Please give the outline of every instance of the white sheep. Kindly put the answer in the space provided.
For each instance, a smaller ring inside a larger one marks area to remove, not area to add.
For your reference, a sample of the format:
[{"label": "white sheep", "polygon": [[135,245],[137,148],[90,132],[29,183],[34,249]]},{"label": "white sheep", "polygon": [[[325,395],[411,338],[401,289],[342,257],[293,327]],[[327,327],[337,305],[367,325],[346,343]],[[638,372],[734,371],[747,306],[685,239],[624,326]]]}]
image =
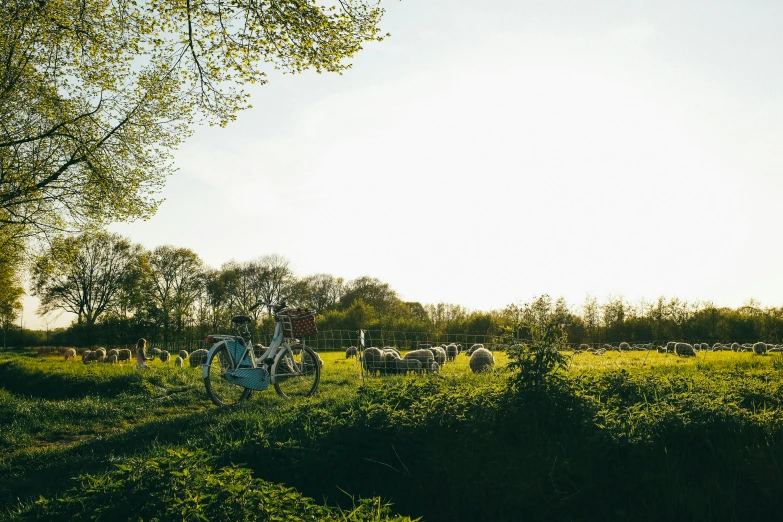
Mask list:
[{"label": "white sheep", "polygon": [[682,343],[680,342],[675,344],[675,354],[681,356],[695,356],[696,354],[693,346],[687,343]]},{"label": "white sheep", "polygon": [[395,359],[394,363],[396,366],[397,373],[401,374],[405,374],[409,372],[421,373],[422,369],[421,361],[414,359]]},{"label": "white sheep", "polygon": [[107,354],[106,349],[102,347],[100,347],[93,351],[98,354],[95,358],[108,355]]},{"label": "white sheep", "polygon": [[419,349],[417,350],[413,350],[405,354],[403,357],[404,360],[418,360],[420,363],[423,370],[427,371],[431,370],[432,362],[434,362],[434,356],[432,352],[428,349]]},{"label": "white sheep", "polygon": [[115,353],[106,356],[106,361],[104,362],[111,363],[117,363],[118,357],[119,356]]},{"label": "white sheep", "polygon": [[[303,351],[302,361],[304,366],[312,366],[313,362],[310,355],[308,351]],[[323,368],[324,363],[320,356],[317,352],[314,352],[316,358],[318,362],[319,368]]]},{"label": "white sheep", "polygon": [[184,359],[180,356],[178,356],[175,360],[175,366],[179,368],[182,368],[184,361]]},{"label": "white sheep", "polygon": [[88,349],[83,351],[82,358],[82,362],[85,364],[96,361],[98,356],[96,353]]},{"label": "white sheep", "polygon": [[161,362],[168,362],[170,358],[170,354],[168,351],[164,350],[162,350],[160,354],[160,358]]},{"label": "white sheep", "polygon": [[377,372],[381,372],[383,368],[382,358],[384,353],[378,347],[367,347],[363,352],[361,360],[366,371],[371,375],[373,375]]},{"label": "white sheep", "polygon": [[483,344],[476,343],[471,346],[466,352],[467,355],[470,356],[472,355],[474,351],[480,348],[484,348]]},{"label": "white sheep", "polygon": [[457,345],[453,343],[449,344],[446,348],[446,360],[449,361],[454,361],[459,353],[459,349]]},{"label": "white sheep", "polygon": [[358,350],[356,346],[351,346],[346,349],[345,356],[346,358],[350,358],[357,357],[358,353]]},{"label": "white sheep", "polygon": [[206,363],[206,359],[208,352],[206,349],[198,349],[191,353],[189,357],[189,363],[191,368],[199,367]]},{"label": "white sheep", "polygon": [[474,351],[469,360],[469,365],[473,373],[478,373],[490,370],[495,363],[493,353],[485,348],[479,348]]},{"label": "white sheep", "polygon": [[669,353],[675,353],[675,347],[677,343],[673,341],[672,342],[668,342],[666,346],[666,352]]},{"label": "white sheep", "polygon": [[752,350],[754,354],[759,355],[765,354],[767,351],[767,345],[763,342],[758,342],[752,345]]},{"label": "white sheep", "polygon": [[189,357],[187,350],[182,349],[184,350],[180,350],[179,355],[180,359],[181,357],[183,361],[188,359]]},{"label": "white sheep", "polygon": [[77,351],[73,348],[69,348],[65,350],[64,355],[64,360],[69,360],[76,357]]},{"label": "white sheep", "polygon": [[630,345],[626,342],[622,342],[619,344],[618,351],[630,351]]},{"label": "white sheep", "polygon": [[106,352],[107,357],[113,355],[119,355],[119,350],[115,348],[113,349],[111,349]]},{"label": "white sheep", "polygon": [[119,349],[118,352],[118,361],[122,361],[131,360],[132,354],[131,350],[129,349]]},{"label": "white sheep", "polygon": [[430,350],[433,353],[434,359],[440,366],[444,365],[447,357],[446,352],[441,346],[431,347]]}]

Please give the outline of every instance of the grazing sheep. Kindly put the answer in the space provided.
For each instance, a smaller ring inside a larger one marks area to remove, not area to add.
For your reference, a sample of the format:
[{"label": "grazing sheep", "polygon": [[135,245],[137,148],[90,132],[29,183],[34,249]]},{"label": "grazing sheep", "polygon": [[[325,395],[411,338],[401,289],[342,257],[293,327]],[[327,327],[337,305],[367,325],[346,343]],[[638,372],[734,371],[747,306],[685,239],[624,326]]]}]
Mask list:
[{"label": "grazing sheep", "polygon": [[89,350],[85,350],[82,355],[82,361],[84,364],[88,364],[88,363],[97,361],[98,358],[100,354],[101,353]]},{"label": "grazing sheep", "polygon": [[358,350],[356,346],[351,346],[346,349],[345,355],[346,359],[348,358],[357,357],[358,353]]},{"label": "grazing sheep", "polygon": [[431,364],[434,360],[434,355],[430,350],[426,349],[420,349],[418,350],[414,350],[407,353],[403,356],[403,360],[417,360],[420,362],[422,369],[426,370],[430,368]]},{"label": "grazing sheep", "polygon": [[687,343],[675,343],[675,354],[681,356],[695,356],[696,354],[693,346]]},{"label": "grazing sheep", "polygon": [[446,360],[449,361],[454,361],[459,353],[459,349],[457,345],[452,343],[453,344],[449,344],[446,348]]},{"label": "grazing sheep", "polygon": [[441,346],[438,346],[428,349],[433,353],[434,359],[440,366],[444,365],[446,361],[446,352]]},{"label": "grazing sheep", "polygon": [[118,352],[118,361],[122,361],[131,360],[132,354],[131,350],[129,349],[119,349]]},{"label": "grazing sheep", "polygon": [[435,361],[432,361],[429,368],[429,372],[434,373],[439,373],[440,369],[440,365]]},{"label": "grazing sheep", "polygon": [[618,351],[630,351],[630,345],[626,342],[622,342],[619,344]]},{"label": "grazing sheep", "polygon": [[664,346],[658,346],[657,348],[657,352],[660,353],[667,353],[667,348]]},{"label": "grazing sheep", "polygon": [[396,372],[400,374],[406,374],[409,372],[421,373],[422,369],[422,365],[420,361],[415,359],[395,359],[394,363],[396,367]]},{"label": "grazing sheep", "polygon": [[64,360],[69,360],[76,357],[77,351],[73,348],[69,348],[65,350],[64,355]]},{"label": "grazing sheep", "polygon": [[106,362],[107,356],[103,355],[101,355],[96,359],[98,363],[102,363]]},{"label": "grazing sheep", "polygon": [[587,344],[583,344],[585,343],[581,344],[580,343],[578,350],[581,351],[588,351],[590,348],[591,347]]},{"label": "grazing sheep", "polygon": [[206,360],[208,352],[206,349],[198,349],[191,353],[189,357],[189,363],[191,368],[199,367],[206,363]]},{"label": "grazing sheep", "polygon": [[179,355],[179,357],[183,359],[183,361],[189,358],[189,355],[187,351],[187,350],[182,349],[184,350],[180,350]]},{"label": "grazing sheep", "polygon": [[706,351],[710,349],[709,345],[706,343],[702,343],[699,345],[699,349],[702,351]]},{"label": "grazing sheep", "polygon": [[754,354],[759,355],[765,354],[767,351],[767,345],[762,342],[758,342],[752,345],[752,350]]},{"label": "grazing sheep", "polygon": [[731,344],[731,350],[736,352],[739,351],[740,347],[740,346],[737,342]]},{"label": "grazing sheep", "polygon": [[98,353],[97,357],[106,356],[107,354],[106,349],[102,347],[99,347],[94,350],[94,353]]},{"label": "grazing sheep", "polygon": [[383,370],[383,353],[378,347],[369,347],[364,350],[362,357],[363,366],[368,373],[372,375]]},{"label": "grazing sheep", "polygon": [[471,356],[469,361],[469,365],[473,373],[480,373],[490,369],[495,364],[493,353],[485,348],[476,349]]},{"label": "grazing sheep", "polygon": [[184,359],[180,356],[178,356],[175,360],[175,366],[179,368],[182,368],[184,361]]},{"label": "grazing sheep", "polygon": [[107,351],[106,355],[108,356],[106,357],[113,355],[119,355],[119,350],[115,348]]},{"label": "grazing sheep", "polygon": [[158,348],[152,348],[150,351],[150,353],[152,358],[159,357],[161,356],[162,350]]},{"label": "grazing sheep", "polygon": [[116,354],[112,354],[107,356],[106,357],[106,361],[104,362],[111,363],[117,363],[118,357],[118,355]]},{"label": "grazing sheep", "polygon": [[467,355],[470,356],[478,349],[480,348],[484,348],[483,344],[476,343],[471,346],[466,352]]},{"label": "grazing sheep", "polygon": [[668,342],[666,346],[666,352],[669,353],[675,353],[675,347],[677,343],[672,341],[673,342]]},{"label": "grazing sheep", "polygon": [[392,349],[386,349],[386,348],[382,350],[381,361],[382,366],[381,371],[382,374],[393,374],[397,372],[398,367],[396,361],[401,359],[399,353]]},{"label": "grazing sheep", "polygon": [[[302,360],[304,366],[312,366],[313,362],[309,353],[304,350]],[[318,362],[319,368],[323,368],[324,363],[320,356],[317,352],[314,352],[316,358]]]},{"label": "grazing sheep", "polygon": [[392,351],[396,353],[397,355],[401,357],[401,355],[398,349],[394,347],[390,346],[386,346],[381,349],[384,351]]},{"label": "grazing sheep", "polygon": [[161,362],[168,362],[170,358],[170,354],[168,351],[164,350],[162,350],[160,354],[160,358]]}]

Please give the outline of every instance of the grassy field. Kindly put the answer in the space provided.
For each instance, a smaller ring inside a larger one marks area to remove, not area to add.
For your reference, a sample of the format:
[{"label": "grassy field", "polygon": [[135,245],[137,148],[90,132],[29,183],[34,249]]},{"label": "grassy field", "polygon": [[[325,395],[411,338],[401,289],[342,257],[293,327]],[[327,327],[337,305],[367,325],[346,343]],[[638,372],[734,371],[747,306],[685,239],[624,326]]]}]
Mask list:
[{"label": "grassy field", "polygon": [[270,388],[237,407],[218,409],[208,401],[198,370],[154,362],[148,372],[131,365],[85,365],[56,357],[15,354],[0,354],[0,520],[401,520],[421,518],[428,521],[494,520],[781,520],[783,481],[783,357],[727,352],[701,352],[694,359],[648,352],[608,353],[601,357],[584,353],[573,356],[563,377],[533,391],[520,386],[517,374],[504,369],[506,354],[496,352],[497,368],[492,374],[472,375],[463,354],[436,376],[391,376],[362,379],[355,359],[346,360],[342,353],[325,353],[321,386],[315,398],[294,401],[281,399]]}]

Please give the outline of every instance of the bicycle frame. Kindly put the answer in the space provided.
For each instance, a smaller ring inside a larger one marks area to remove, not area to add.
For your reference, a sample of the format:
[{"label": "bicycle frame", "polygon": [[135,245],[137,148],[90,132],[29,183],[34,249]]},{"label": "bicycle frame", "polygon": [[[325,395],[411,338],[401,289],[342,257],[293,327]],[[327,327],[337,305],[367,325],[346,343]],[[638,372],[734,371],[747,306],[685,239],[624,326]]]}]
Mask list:
[{"label": "bicycle frame", "polygon": [[[269,371],[276,358],[280,356],[285,351],[280,349],[284,341],[283,326],[282,321],[276,314],[275,321],[275,329],[272,340],[269,347],[257,359],[253,349],[252,340],[249,335],[245,342],[245,348],[241,357],[237,360],[231,355],[234,367],[231,371],[227,373],[227,378],[231,381],[236,373],[244,369],[252,369],[263,368]],[[237,342],[237,336],[229,335],[210,335],[209,338],[217,340],[209,350],[206,360],[210,360],[214,352],[221,348],[224,344],[228,347],[228,341]],[[202,371],[202,376],[206,379],[209,373],[209,367],[204,365]],[[271,376],[271,383],[275,384],[275,377]],[[247,366],[241,366],[247,361]]]}]

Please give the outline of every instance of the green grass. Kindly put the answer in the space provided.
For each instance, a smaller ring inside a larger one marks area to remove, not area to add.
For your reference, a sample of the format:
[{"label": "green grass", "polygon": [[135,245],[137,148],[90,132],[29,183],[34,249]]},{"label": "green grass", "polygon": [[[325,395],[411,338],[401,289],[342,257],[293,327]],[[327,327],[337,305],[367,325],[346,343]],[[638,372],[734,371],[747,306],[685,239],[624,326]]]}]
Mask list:
[{"label": "green grass", "polygon": [[321,386],[316,397],[297,401],[282,399],[271,390],[255,394],[245,405],[218,409],[207,400],[198,369],[177,369],[154,360],[149,371],[130,365],[85,365],[55,357],[0,356],[0,507],[0,517],[12,520],[52,519],[116,520],[120,513],[140,519],[183,520],[202,516],[212,520],[275,519],[386,520],[398,513],[430,520],[778,520],[778,496],[783,487],[783,370],[780,355],[758,356],[725,352],[701,353],[693,359],[655,353],[635,352],[572,356],[564,385],[523,393],[510,386],[513,375],[501,369],[506,354],[497,353],[498,369],[491,374],[471,375],[464,354],[444,366],[440,375],[361,378],[357,362],[339,353],[325,353]]}]

